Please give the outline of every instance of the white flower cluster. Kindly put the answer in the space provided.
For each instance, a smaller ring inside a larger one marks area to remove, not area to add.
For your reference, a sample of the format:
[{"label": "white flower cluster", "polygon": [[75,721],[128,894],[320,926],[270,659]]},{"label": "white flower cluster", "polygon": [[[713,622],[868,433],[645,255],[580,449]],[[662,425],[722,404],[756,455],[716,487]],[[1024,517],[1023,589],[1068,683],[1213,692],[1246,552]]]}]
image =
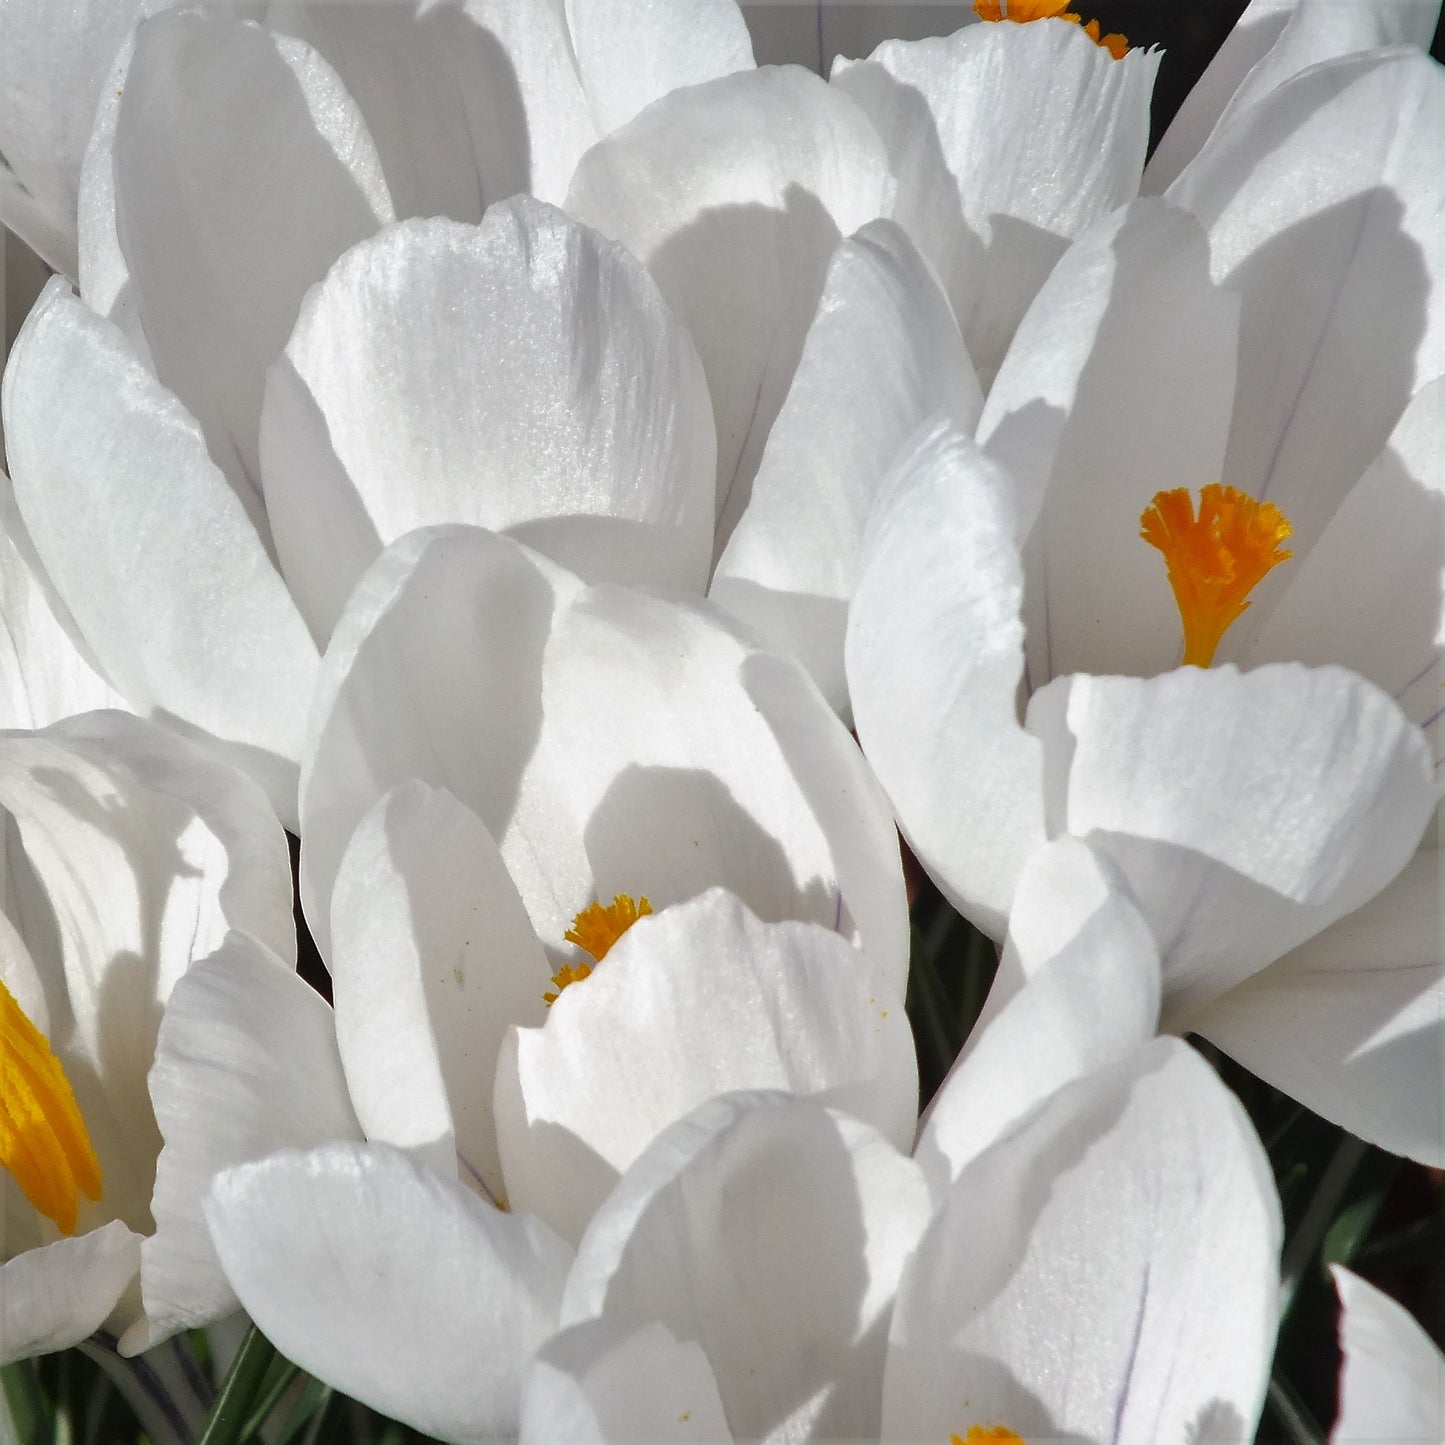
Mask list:
[{"label": "white flower cluster", "polygon": [[[1145,167],[1155,52],[1085,24],[1058,0],[982,0],[946,38],[887,40],[830,72],[763,64],[735,0],[212,0],[0,0],[0,218],[55,268],[5,365],[0,527],[0,1360],[107,1338],[129,1356],[244,1309],[284,1355],[337,1389],[445,1440],[1245,1443],[1262,1412],[1279,1315],[1281,1214],[1268,1159],[1243,1109],[1183,1034],[1196,1034],[1326,1119],[1397,1155],[1445,1167],[1445,970],[1437,832],[1445,747],[1445,73],[1425,54],[1439,7],[1419,0],[1254,0]],[[947,901],[1002,948],[984,1013],[924,1115],[908,1016],[909,914],[899,836]],[[1346,1375],[1335,1439],[1445,1440],[1445,1360],[1398,1306],[1341,1270]],[[329,1000],[300,977],[293,891],[329,978]]]}]

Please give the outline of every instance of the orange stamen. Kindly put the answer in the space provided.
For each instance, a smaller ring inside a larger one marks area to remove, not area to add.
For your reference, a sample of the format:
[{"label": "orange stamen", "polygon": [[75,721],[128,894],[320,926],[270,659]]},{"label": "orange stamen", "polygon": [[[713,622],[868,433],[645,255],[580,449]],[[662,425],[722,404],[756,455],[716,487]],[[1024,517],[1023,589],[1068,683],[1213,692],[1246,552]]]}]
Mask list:
[{"label": "orange stamen", "polygon": [[974,12],[983,21],[1025,23],[1045,19],[1059,19],[1081,25],[1087,35],[1116,59],[1122,59],[1129,49],[1126,37],[1118,32],[1101,36],[1099,23],[1096,19],[1083,24],[1081,15],[1066,9],[1069,0],[975,0]]},{"label": "orange stamen", "polygon": [[[576,945],[590,955],[595,962],[601,962],[613,945],[639,918],[653,913],[648,898],[643,896],[636,900],[625,894],[618,894],[608,906],[596,900],[576,915],[571,929],[564,935],[566,940]],[[544,1001],[550,1006],[565,988],[590,976],[592,965],[584,961],[566,965],[551,977],[557,991],[544,993]]]},{"label": "orange stamen", "polygon": [[1157,493],[1141,515],[1141,537],[1163,554],[1184,629],[1184,665],[1209,666],[1224,632],[1251,605],[1247,596],[1273,567],[1293,555],[1279,546],[1293,532],[1290,524],[1278,508],[1236,489],[1215,483],[1202,488],[1197,519],[1189,492],[1181,488]]}]

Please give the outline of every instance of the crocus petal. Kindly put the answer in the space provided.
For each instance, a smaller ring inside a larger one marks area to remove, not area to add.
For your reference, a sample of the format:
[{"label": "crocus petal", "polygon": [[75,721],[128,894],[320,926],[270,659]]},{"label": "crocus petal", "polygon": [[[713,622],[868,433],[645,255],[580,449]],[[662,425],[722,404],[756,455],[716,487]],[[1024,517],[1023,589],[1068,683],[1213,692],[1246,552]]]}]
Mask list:
[{"label": "crocus petal", "polygon": [[1208,245],[1193,218],[1159,201],[1137,202],[1096,224],[1065,253],[1027,313],[987,400],[977,434],[987,453],[1007,466],[1016,483],[1017,537],[1027,541],[1025,597],[1029,676],[1034,686],[1065,672],[1150,674],[1177,664],[1180,653],[1179,614],[1159,554],[1139,537],[1140,514],[1161,488],[1196,488],[1219,480],[1234,402],[1239,300],[1210,280]]},{"label": "crocus petal", "polygon": [[385,544],[420,526],[453,521],[518,532],[586,577],[658,582],[701,591],[711,561],[715,451],[709,395],[697,354],[640,264],[619,247],[524,196],[492,208],[479,228],[436,219],[406,223],[350,250],[308,298],[284,355],[269,375],[261,424],[261,456],[267,506],[283,568],[318,638],[325,640],[357,580]]},{"label": "crocus petal", "polygon": [[649,267],[671,308],[693,335],[707,375],[717,423],[719,543],[724,542],[747,504],[762,448],[788,388],[837,241],[884,212],[891,187],[881,144],[865,117],[848,98],[805,71],[787,68],[741,72],[667,95],[590,151],[579,164],[566,204],[569,213],[620,241]]},{"label": "crocus petal", "polygon": [[643,108],[673,90],[753,68],[753,51],[748,31],[735,0],[690,0],[686,5],[639,3],[634,0],[566,0],[567,18],[579,71],[599,135],[604,135],[631,120]]},{"label": "crocus petal", "polygon": [[941,413],[972,433],[981,403],[976,376],[953,317],[931,268],[898,225],[882,220],[871,223],[837,248],[790,388],[768,437],[749,503],[719,562],[709,595],[727,610],[753,624],[773,645],[802,661],[830,703],[846,720],[849,714],[842,656],[847,608],[856,581],[862,536],[878,486],[902,443],[923,421]]},{"label": "crocus petal", "polygon": [[280,959],[245,935],[232,932],[217,953],[195,965],[175,984],[162,1021],[149,1085],[164,1143],[157,1163],[153,1208],[156,1230],[142,1245],[142,1297],[147,1317],[122,1335],[119,1348],[127,1354],[145,1349],[179,1330],[208,1324],[237,1308],[238,1300],[221,1269],[202,1214],[202,1203],[214,1178],[222,1169],[264,1157],[279,1149],[361,1138],[341,1067],[331,1012],[323,1000]]},{"label": "crocus petal", "polygon": [[912,1038],[900,998],[876,964],[827,929],[800,923],[763,924],[732,895],[716,890],[631,925],[589,977],[559,994],[542,1028],[513,1030],[504,1044],[496,1081],[497,1125],[510,1206],[536,1213],[565,1238],[576,1241],[610,1188],[659,1132],[712,1097],[740,1089],[776,1089],[819,1098],[872,1124],[903,1151],[910,1146],[917,1118],[918,1088]]},{"label": "crocus petal", "polygon": [[1191,1012],[1374,896],[1410,859],[1436,803],[1429,756],[1421,734],[1376,687],[1340,669],[1285,664],[1241,674],[1232,667],[1186,668],[1151,679],[1075,676],[1053,681],[1029,702],[1028,728],[1043,740],[1050,830],[1082,836],[1114,863],[1153,930],[1164,962],[1168,1027],[1190,1027]]},{"label": "crocus petal", "polygon": [[571,1445],[622,1445],[626,1442],[666,1440],[680,1445],[731,1445],[732,1439],[715,1380],[704,1352],[694,1341],[680,1341],[664,1325],[655,1323],[627,1333],[605,1320],[595,1320],[561,1331],[540,1350],[525,1383],[522,1398],[520,1438],[522,1445],[551,1445],[562,1440]]},{"label": "crocus petal", "polygon": [[116,228],[158,377],[180,397],[201,424],[213,457],[262,528],[256,446],[264,373],[282,350],[304,293],[345,249],[393,217],[391,205],[365,122],[333,70],[309,47],[251,25],[193,11],[158,16],[139,29],[114,133]]},{"label": "crocus petal", "polygon": [[1252,0],[1179,109],[1147,165],[1142,188],[1148,193],[1162,192],[1193,159],[1215,127],[1307,67],[1341,56],[1402,43],[1428,48],[1439,11],[1438,0],[1363,0],[1344,6],[1333,0]]},{"label": "crocus petal", "polygon": [[850,613],[845,659],[858,736],[894,806],[902,832],[927,870],[954,905],[988,931],[1001,935],[1019,871],[1030,852],[1043,843],[1043,753],[1019,724],[1015,700],[1023,672],[1022,574],[1007,501],[1009,478],[963,436],[945,422],[930,429],[901,454],[880,491],[865,540],[862,572]]},{"label": "crocus petal", "polygon": [[3,59],[0,97],[0,224],[12,229],[53,268],[75,278],[77,268],[75,224],[81,164],[100,91],[112,58],[130,26],[165,0],[87,0],[58,9],[46,0],[12,0],[0,8],[0,55]]},{"label": "crocus petal", "polygon": [[[1445,281],[1439,235],[1445,208],[1445,173],[1419,138],[1445,131],[1445,79],[1438,64],[1417,51],[1401,49],[1331,61],[1287,82],[1223,126],[1168,195],[1198,216],[1209,234],[1213,274],[1242,297],[1238,396],[1224,479],[1278,505],[1294,526],[1293,546],[1300,555],[1314,544],[1346,493],[1383,448],[1408,400],[1426,380],[1445,372],[1445,313],[1430,300]],[[1261,592],[1252,613],[1236,627],[1232,645],[1240,648],[1273,602],[1271,592]]]},{"label": "crocus petal", "polygon": [[707,1353],[732,1432],[745,1440],[877,1436],[883,1329],[898,1276],[928,1216],[929,1194],[917,1167],[864,1124],[812,1102],[778,1094],[735,1094],[703,1106],[657,1139],[610,1196],[582,1242],[563,1302],[563,1323],[600,1317],[632,1329],[659,1320],[681,1339],[697,1340]]},{"label": "crocus petal", "polygon": [[220,1174],[206,1203],[206,1214],[223,1266],[249,1314],[283,1354],[343,1392],[389,1415],[450,1441],[477,1441],[516,1430],[522,1380],[533,1350],[555,1330],[556,1309],[572,1253],[534,1219],[502,1213],[461,1185],[444,1179],[389,1146],[335,1144],[308,1152],[289,1151]]},{"label": "crocus petal", "polygon": [[476,813],[495,838],[501,834],[517,801],[517,781],[535,749],[539,730],[542,656],[560,596],[576,590],[576,580],[507,539],[473,528],[453,527],[419,531],[392,545],[365,576],[331,640],[319,675],[301,787],[304,837],[299,877],[303,907],[323,958],[330,957],[331,892],[343,852],[365,813],[392,786],[415,778],[446,789]]},{"label": "crocus petal", "polygon": [[105,1324],[139,1269],[141,1237],[117,1219],[89,1232],[24,1251],[0,1265],[0,1364],[71,1347]]},{"label": "crocus petal", "polygon": [[983,1013],[927,1113],[914,1155],[940,1193],[974,1159],[1058,1088],[1130,1054],[1153,1036],[1158,1020],[1161,986],[1158,953],[1146,924],[1085,844],[1062,838],[1037,851],[1024,867],[1015,896],[1010,928],[1026,934],[1064,934],[1066,940],[1044,959],[1031,958],[1019,970],[1027,976],[1020,987],[1002,969]]},{"label": "crocus petal", "polygon": [[1341,1301],[1340,1342],[1344,1360],[1340,1378],[1340,1405],[1331,1437],[1331,1445],[1386,1445],[1390,1442],[1432,1442],[1445,1438],[1445,1356],[1421,1327],[1394,1299],[1337,1264],[1330,1269]]},{"label": "crocus petal", "polygon": [[332,897],[333,979],[337,1037],[353,1101],[367,1137],[407,1148],[443,1175],[465,1174],[500,1200],[505,1194],[491,1109],[492,1086],[504,1034],[511,1025],[542,1022],[551,969],[495,843],[476,815],[445,792],[413,781],[390,791],[363,819],[342,860]]},{"label": "crocus petal", "polygon": [[[145,370],[115,326],[94,315],[54,279],[32,312],[13,348],[2,389],[5,427],[17,503],[37,554],[90,649],[115,685],[137,709],[163,716],[197,735],[262,782],[283,821],[295,822],[296,766],[317,656],[304,624],[240,503],[208,457],[197,426],[172,395]],[[55,396],[73,392],[85,396],[84,406],[56,409]]]},{"label": "crocus petal", "polygon": [[859,102],[884,138],[898,187],[893,214],[937,267],[981,376],[991,380],[1022,314],[1073,235],[1135,195],[1144,160],[1149,104],[1159,54],[1135,49],[1118,61],[1074,25],[1049,22],[969,26],[944,39],[885,42],[864,62],[834,64],[833,82]]},{"label": "crocus petal", "polygon": [[49,583],[17,510],[8,478],[0,472],[0,728],[42,728],[66,716],[103,708],[125,708],[125,703],[97,669],[72,620]]},{"label": "crocus petal", "polygon": [[1360,673],[1394,696],[1412,721],[1428,730],[1438,768],[1443,753],[1440,666],[1445,637],[1445,578],[1439,542],[1445,527],[1445,376],[1425,386],[1410,403],[1383,452],[1345,498],[1314,546],[1296,564],[1278,603],[1248,650],[1249,663],[1289,659],[1315,664],[1334,662]]},{"label": "crocus petal", "polygon": [[1445,1024],[1445,966],[1441,960],[1442,915],[1440,854],[1428,848],[1417,855],[1395,881],[1368,903],[1209,1006],[1198,1020],[1198,1030],[1261,1077],[1324,1116],[1377,1145],[1438,1168],[1445,1165]]},{"label": "crocus petal", "polygon": [[474,0],[465,5],[315,5],[302,0],[273,0],[267,11],[267,26],[305,40],[333,65],[363,113],[381,159],[398,217],[438,215],[475,223],[490,204],[523,190],[560,200],[578,158],[597,136],[572,59],[562,1],[521,5]]},{"label": "crocus petal", "polygon": [[884,1389],[883,1436],[890,1439],[941,1440],[974,1424],[1006,1427],[1028,1440],[1081,1439],[1139,1445],[1195,1439],[1250,1439],[1263,1401],[1276,1328],[1280,1217],[1267,1159],[1242,1109],[1204,1062],[1182,1041],[1160,1039],[1121,1063],[1066,1087],[1035,1117],[985,1153],[958,1177],[904,1272],[892,1321]]}]

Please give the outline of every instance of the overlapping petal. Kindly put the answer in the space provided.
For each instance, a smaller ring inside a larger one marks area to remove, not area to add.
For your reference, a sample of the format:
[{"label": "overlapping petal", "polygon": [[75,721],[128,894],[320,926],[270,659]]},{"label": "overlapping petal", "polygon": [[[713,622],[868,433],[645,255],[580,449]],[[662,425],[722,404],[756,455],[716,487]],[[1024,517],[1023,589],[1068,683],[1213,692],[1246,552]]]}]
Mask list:
[{"label": "overlapping petal", "polygon": [[869,1123],[902,1150],[910,1145],[917,1118],[917,1077],[912,1040],[900,996],[876,964],[827,929],[800,923],[761,924],[737,899],[716,889],[632,925],[585,981],[566,987],[551,1008],[544,1027],[510,1032],[497,1069],[497,1125],[510,1205],[537,1213],[564,1237],[575,1241],[617,1179],[662,1130],[714,1096],[742,1089],[775,1089],[816,1097]]},{"label": "overlapping petal", "polygon": [[[317,655],[303,622],[244,509],[208,456],[200,431],[175,397],[150,375],[115,327],[93,314],[56,279],[26,321],[6,369],[3,396],[6,436],[18,508],[38,556],[87,644],[111,681],[138,711],[164,717],[209,740],[218,753],[251,772],[266,788],[282,820],[294,820],[296,771]],[[57,409],[54,399],[75,389],[87,397],[85,406]]]},{"label": "overlapping petal", "polygon": [[849,715],[842,652],[847,608],[857,577],[862,536],[873,500],[896,451],[920,424],[940,412],[971,433],[982,404],[973,367],[935,275],[904,232],[892,222],[875,221],[841,244],[834,254],[794,378],[767,440],[749,502],[720,560],[709,595],[727,610],[753,624],[775,646],[801,660],[837,712]]},{"label": "overlapping petal", "polygon": [[858,101],[883,136],[898,190],[892,213],[936,266],[981,376],[990,381],[1024,312],[1069,241],[1093,221],[1136,195],[1147,141],[1149,100],[1159,56],[1135,49],[1118,61],[1074,25],[1051,21],[967,26],[946,38],[885,42],[865,61],[835,63],[832,83]]},{"label": "overlapping petal", "polygon": [[389,791],[363,819],[343,856],[332,897],[333,979],[337,1036],[351,1098],[368,1138],[404,1147],[446,1177],[459,1176],[482,1185],[496,1200],[506,1198],[492,1113],[492,1093],[503,1036],[511,1025],[541,1023],[551,969],[494,841],[475,814],[446,792],[414,781]]},{"label": "overlapping petal", "polygon": [[308,1152],[287,1151],[220,1175],[206,1205],[207,1218],[226,1273],[253,1319],[286,1356],[361,1401],[447,1440],[472,1442],[516,1431],[523,1372],[533,1350],[551,1334],[571,1252],[535,1219],[501,1212],[458,1183],[448,1181],[388,1145],[337,1144]]},{"label": "overlapping petal", "polygon": [[798,68],[738,72],[664,97],[588,152],[577,168],[565,205],[570,214],[625,244],[651,270],[667,303],[693,335],[707,375],[717,424],[719,542],[726,540],[747,502],[766,438],[785,396],[824,282],[827,264],[839,239],[884,213],[892,189],[880,140],[852,100]]},{"label": "overlapping petal", "polygon": [[1034,1118],[982,1155],[958,1176],[904,1271],[891,1324],[883,1407],[883,1439],[926,1440],[965,1434],[971,1425],[1006,1428],[1027,1439],[1109,1439],[1125,1445],[1153,1445],[1163,1440],[1250,1438],[1264,1398],[1275,1330],[1280,1220],[1267,1160],[1241,1108],[1204,1062],[1179,1040],[1160,1040],[1114,1066],[1062,1089]]},{"label": "overlapping petal", "polygon": [[490,210],[479,228],[435,219],[395,227],[348,251],[308,298],[284,356],[269,374],[261,423],[261,454],[266,503],[282,566],[316,636],[324,641],[360,575],[385,545],[415,527],[463,521],[517,533],[587,577],[660,582],[701,591],[711,559],[715,446],[707,386],[692,343],[668,312],[646,272],[626,252],[536,201],[519,198]]},{"label": "overlapping petal", "polygon": [[920,1171],[869,1127],[813,1102],[772,1094],[736,1094],[704,1106],[659,1137],[618,1186],[584,1237],[562,1301],[563,1323],[601,1318],[625,1329],[659,1321],[680,1338],[695,1340],[705,1349],[732,1432],[743,1439],[862,1438],[877,1434],[885,1320],[899,1274],[927,1218],[930,1199]]}]

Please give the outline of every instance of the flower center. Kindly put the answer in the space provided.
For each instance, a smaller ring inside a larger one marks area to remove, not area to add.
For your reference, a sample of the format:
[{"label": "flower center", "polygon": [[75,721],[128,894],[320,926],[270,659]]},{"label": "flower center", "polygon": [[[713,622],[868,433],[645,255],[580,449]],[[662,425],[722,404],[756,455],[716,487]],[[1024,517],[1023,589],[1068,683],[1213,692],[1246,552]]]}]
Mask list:
[{"label": "flower center", "polygon": [[[626,894],[618,894],[610,905],[595,901],[575,915],[572,928],[564,935],[566,940],[576,945],[592,957],[595,962],[600,962],[615,943],[639,918],[653,913],[648,898],[643,896],[636,900]],[[575,964],[564,965],[551,979],[557,991],[544,993],[544,1001],[550,1006],[565,988],[590,976],[592,965],[583,960]]]},{"label": "flower center", "polygon": [[1291,534],[1293,527],[1274,504],[1259,501],[1235,488],[1214,483],[1202,488],[1197,519],[1189,492],[1184,488],[1158,492],[1141,515],[1141,537],[1162,553],[1184,627],[1184,665],[1208,666],[1225,631],[1251,605],[1247,596],[1273,567],[1293,554],[1279,547]]},{"label": "flower center", "polygon": [[102,1187],[101,1171],[70,1084],[57,1057],[5,985],[0,982],[0,1163],[13,1175],[30,1203],[68,1235],[75,1231],[80,1191],[93,1200],[99,1199]]},{"label": "flower center", "polygon": [[1020,23],[1055,18],[1081,25],[1086,33],[1095,43],[1108,50],[1115,59],[1122,59],[1129,49],[1126,37],[1118,32],[1101,36],[1099,20],[1091,20],[1085,24],[1078,13],[1066,10],[1067,0],[974,0],[974,13],[982,20],[996,22],[1005,20]]},{"label": "flower center", "polygon": [[969,1427],[966,1436],[961,1437],[956,1434],[950,1435],[950,1445],[983,1445],[983,1442],[1017,1442],[1017,1445],[1027,1445],[1023,1438],[1008,1428],[1001,1426],[981,1426],[976,1424]]}]

